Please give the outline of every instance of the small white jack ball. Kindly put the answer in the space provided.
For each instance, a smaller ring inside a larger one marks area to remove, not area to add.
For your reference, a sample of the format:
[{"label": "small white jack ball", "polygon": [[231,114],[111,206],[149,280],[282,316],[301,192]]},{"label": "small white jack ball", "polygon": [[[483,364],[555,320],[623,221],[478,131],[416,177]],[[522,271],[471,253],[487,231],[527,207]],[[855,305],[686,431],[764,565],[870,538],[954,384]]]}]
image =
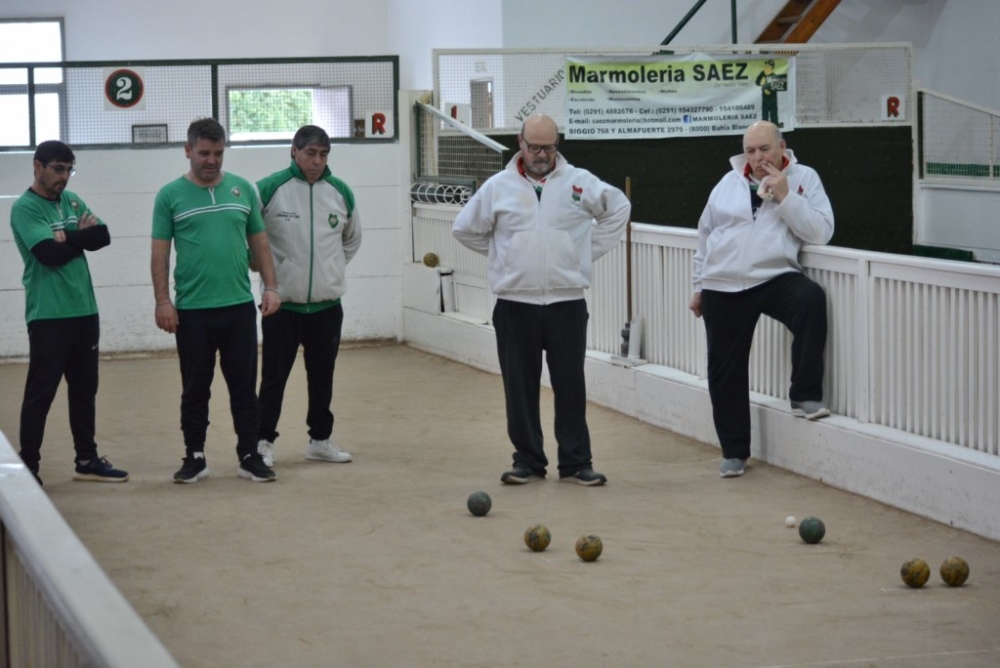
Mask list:
[{"label": "small white jack ball", "polygon": [[796,518],[793,516],[790,516],[786,517],[785,522],[786,526],[790,528],[794,528],[796,525]]}]

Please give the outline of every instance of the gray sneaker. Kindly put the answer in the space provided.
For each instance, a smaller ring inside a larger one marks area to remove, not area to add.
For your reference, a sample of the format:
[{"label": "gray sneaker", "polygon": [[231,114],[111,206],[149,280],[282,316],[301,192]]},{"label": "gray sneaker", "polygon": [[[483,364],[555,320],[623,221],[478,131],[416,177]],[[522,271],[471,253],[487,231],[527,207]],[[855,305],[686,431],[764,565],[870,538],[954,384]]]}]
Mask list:
[{"label": "gray sneaker", "polygon": [[560,481],[567,482],[572,482],[586,486],[597,486],[604,485],[607,481],[607,477],[588,468],[580,470],[573,474],[564,476],[560,474]]},{"label": "gray sneaker", "polygon": [[307,449],[307,459],[333,462],[338,463],[347,463],[352,461],[352,457],[350,453],[343,451],[335,445],[328,439],[320,441],[310,439]]},{"label": "gray sneaker", "polygon": [[797,417],[803,417],[809,420],[816,420],[831,415],[829,408],[821,401],[803,401],[801,402],[791,401],[792,414]]},{"label": "gray sneaker", "polygon": [[727,458],[722,460],[719,471],[721,477],[725,478],[742,476],[745,472],[746,464],[746,460],[737,458]]}]

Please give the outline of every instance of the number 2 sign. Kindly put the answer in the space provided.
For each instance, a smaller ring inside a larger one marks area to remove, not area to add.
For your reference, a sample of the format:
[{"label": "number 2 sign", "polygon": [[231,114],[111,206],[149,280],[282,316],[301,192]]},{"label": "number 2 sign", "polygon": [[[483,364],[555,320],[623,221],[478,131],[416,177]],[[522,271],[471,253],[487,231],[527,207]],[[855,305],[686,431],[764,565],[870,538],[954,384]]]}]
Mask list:
[{"label": "number 2 sign", "polygon": [[142,109],[144,105],[144,83],[141,68],[129,69],[121,68],[106,70],[104,84],[105,109]]}]

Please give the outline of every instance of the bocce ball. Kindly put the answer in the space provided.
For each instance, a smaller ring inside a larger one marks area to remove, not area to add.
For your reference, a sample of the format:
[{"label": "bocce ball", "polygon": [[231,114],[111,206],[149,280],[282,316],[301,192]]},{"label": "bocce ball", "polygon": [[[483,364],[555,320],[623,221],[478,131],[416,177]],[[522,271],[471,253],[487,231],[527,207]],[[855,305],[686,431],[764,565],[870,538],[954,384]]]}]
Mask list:
[{"label": "bocce ball", "polygon": [[930,571],[927,563],[923,559],[917,558],[909,560],[903,564],[900,570],[900,574],[903,581],[906,585],[912,588],[921,588],[928,580],[930,575]]},{"label": "bocce ball", "polygon": [[524,542],[531,550],[537,552],[544,551],[549,545],[551,541],[551,534],[549,530],[545,525],[537,524],[528,528],[524,535]]},{"label": "bocce ball", "polygon": [[478,517],[484,516],[490,511],[492,503],[489,495],[486,492],[478,491],[471,494],[468,498],[467,503],[467,507],[470,513]]},{"label": "bocce ball", "polygon": [[804,542],[811,544],[819,543],[825,535],[825,526],[821,519],[814,517],[807,517],[799,523],[799,535]]},{"label": "bocce ball", "polygon": [[592,534],[582,536],[576,541],[575,548],[577,554],[584,562],[591,562],[597,560],[603,552],[603,544],[601,538]]},{"label": "bocce ball", "polygon": [[953,556],[948,558],[941,564],[940,571],[940,575],[943,581],[948,585],[954,587],[963,585],[966,581],[970,573],[970,569],[968,563],[960,557]]}]

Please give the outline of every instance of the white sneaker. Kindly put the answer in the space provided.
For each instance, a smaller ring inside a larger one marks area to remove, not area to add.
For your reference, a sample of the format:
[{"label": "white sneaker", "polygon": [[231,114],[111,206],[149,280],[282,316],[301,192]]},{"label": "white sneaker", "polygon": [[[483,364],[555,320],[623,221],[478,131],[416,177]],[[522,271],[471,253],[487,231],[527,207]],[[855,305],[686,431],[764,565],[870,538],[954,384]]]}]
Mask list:
[{"label": "white sneaker", "polygon": [[338,463],[346,463],[352,461],[352,456],[348,453],[341,450],[328,439],[320,441],[310,439],[306,457],[307,459],[328,461]]},{"label": "white sneaker", "polygon": [[262,456],[264,463],[269,468],[274,466],[275,458],[275,452],[273,443],[262,438],[258,443],[257,451]]}]

